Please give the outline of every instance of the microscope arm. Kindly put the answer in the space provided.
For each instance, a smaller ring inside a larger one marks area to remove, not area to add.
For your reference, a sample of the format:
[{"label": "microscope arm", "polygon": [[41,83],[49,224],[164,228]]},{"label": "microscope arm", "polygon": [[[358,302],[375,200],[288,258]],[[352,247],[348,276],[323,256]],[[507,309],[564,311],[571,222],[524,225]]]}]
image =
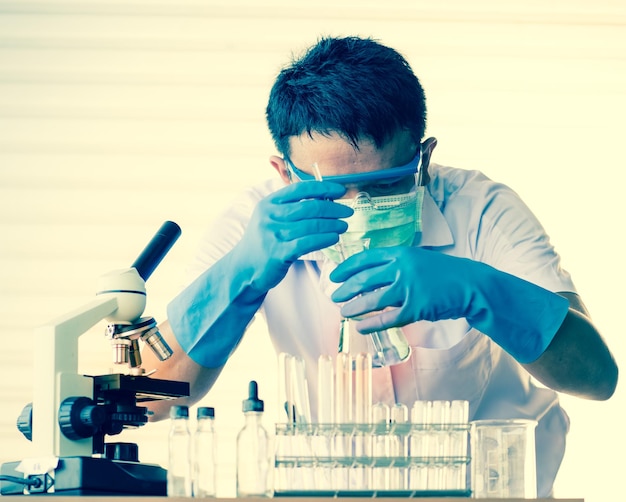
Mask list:
[{"label": "microscope arm", "polygon": [[56,419],[60,404],[65,399],[72,396],[82,396],[93,397],[93,382],[92,378],[78,374],[78,340],[85,332],[117,310],[119,301],[114,297],[101,296],[76,310],[51,321],[34,331],[34,359],[35,377],[33,395],[33,418],[32,423],[35,455],[42,458],[82,455],[92,455],[92,444],[89,438],[78,440],[69,440],[62,434]]}]

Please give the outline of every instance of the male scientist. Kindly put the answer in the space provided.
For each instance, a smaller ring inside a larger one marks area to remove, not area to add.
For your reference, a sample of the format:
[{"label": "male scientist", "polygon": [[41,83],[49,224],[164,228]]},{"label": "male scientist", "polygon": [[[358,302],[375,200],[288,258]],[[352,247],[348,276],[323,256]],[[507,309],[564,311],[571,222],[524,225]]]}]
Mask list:
[{"label": "male scientist", "polygon": [[[613,357],[595,326],[540,222],[512,190],[478,173],[430,163],[436,139],[425,139],[426,113],[424,90],[406,60],[394,50],[366,37],[325,37],[280,72],[273,85],[266,110],[267,123],[279,154],[269,159],[278,176],[249,190],[207,230],[197,257],[197,278],[168,304],[168,320],[160,328],[176,354],[159,367],[158,377],[191,382],[190,405],[207,394],[257,312],[264,316],[275,350],[304,357],[313,394],[318,356],[337,353],[340,320],[374,312],[356,324],[362,334],[391,327],[401,327],[411,347],[411,356],[403,363],[373,370],[373,401],[411,406],[415,400],[468,400],[471,419],[522,418],[536,419],[538,496],[549,496],[564,452],[569,419],[559,404],[558,391],[600,401],[612,396],[619,372]],[[341,240],[367,239],[369,248],[342,261],[337,258],[336,245]],[[154,404],[155,418],[163,418],[170,403]]]}]

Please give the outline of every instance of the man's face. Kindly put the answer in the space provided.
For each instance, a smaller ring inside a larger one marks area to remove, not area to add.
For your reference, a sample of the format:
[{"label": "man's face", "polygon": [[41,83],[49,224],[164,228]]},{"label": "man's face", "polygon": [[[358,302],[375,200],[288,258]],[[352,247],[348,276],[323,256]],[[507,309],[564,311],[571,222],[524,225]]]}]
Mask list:
[{"label": "man's face", "polygon": [[[415,158],[418,148],[408,132],[402,131],[395,135],[389,142],[379,149],[369,141],[360,142],[357,149],[338,134],[324,135],[317,133],[310,135],[305,133],[290,140],[291,156],[284,161],[284,174],[294,180],[294,173],[290,166],[296,166],[300,172],[313,176],[331,180],[335,176],[343,176],[347,190],[345,198],[352,198],[360,191],[368,192],[371,196],[382,196],[408,192],[415,184],[415,174],[406,174],[410,164]],[[360,180],[358,174],[379,172],[385,170],[389,170],[389,177],[373,180]],[[392,169],[401,166],[405,166],[402,177],[394,174]],[[355,176],[352,183],[351,176]]]}]

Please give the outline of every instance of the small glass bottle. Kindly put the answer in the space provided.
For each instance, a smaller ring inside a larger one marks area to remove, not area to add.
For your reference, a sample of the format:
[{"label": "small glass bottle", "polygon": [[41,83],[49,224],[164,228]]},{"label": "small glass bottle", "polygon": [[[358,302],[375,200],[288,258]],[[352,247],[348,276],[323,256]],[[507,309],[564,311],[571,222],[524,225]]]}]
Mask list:
[{"label": "small glass bottle", "polygon": [[262,424],[264,405],[263,401],[258,398],[258,386],[256,381],[250,381],[249,386],[249,394],[242,404],[245,420],[245,424],[237,436],[237,460],[236,487],[237,497],[272,497],[271,478],[271,454],[268,434]]},{"label": "small glass bottle", "polygon": [[170,410],[170,427],[168,443],[169,462],[167,476],[167,495],[173,497],[192,497],[192,488],[190,454],[191,438],[188,422],[189,416],[189,411],[187,406],[172,406]]},{"label": "small glass bottle", "polygon": [[197,410],[197,427],[193,437],[193,492],[195,498],[216,497],[216,442],[214,422],[215,415],[214,408],[210,407],[199,407]]}]

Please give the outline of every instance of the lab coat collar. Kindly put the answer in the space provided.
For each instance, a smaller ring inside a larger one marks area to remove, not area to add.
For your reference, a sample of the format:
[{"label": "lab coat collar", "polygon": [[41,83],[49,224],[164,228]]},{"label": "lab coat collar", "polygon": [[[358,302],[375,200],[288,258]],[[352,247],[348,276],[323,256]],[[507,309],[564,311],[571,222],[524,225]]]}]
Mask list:
[{"label": "lab coat collar", "polygon": [[422,232],[416,235],[414,245],[421,247],[440,247],[452,245],[454,241],[449,225],[436,203],[428,191],[429,190],[425,190],[423,199],[422,212]]}]

